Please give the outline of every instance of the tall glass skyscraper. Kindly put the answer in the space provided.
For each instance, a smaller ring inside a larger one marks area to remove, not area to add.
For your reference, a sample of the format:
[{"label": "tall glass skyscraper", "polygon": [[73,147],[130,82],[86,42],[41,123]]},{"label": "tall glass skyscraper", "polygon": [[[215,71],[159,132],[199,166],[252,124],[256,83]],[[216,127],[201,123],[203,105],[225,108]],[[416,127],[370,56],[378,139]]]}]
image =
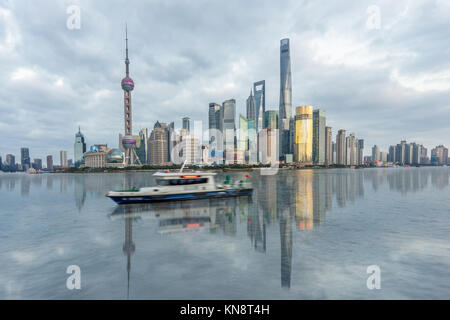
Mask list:
[{"label": "tall glass skyscraper", "polygon": [[26,170],[31,167],[31,163],[29,153],[29,148],[23,147],[21,149],[21,163],[23,170]]},{"label": "tall glass skyscraper", "polygon": [[254,95],[253,97],[253,92],[251,89],[250,95],[247,100],[246,103],[246,116],[248,120],[251,120],[256,121],[256,103]]},{"label": "tall glass skyscraper", "polygon": [[291,68],[290,58],[290,54],[289,39],[285,38],[280,41],[280,91],[279,114],[280,145],[280,157],[284,158],[285,154],[289,153],[289,134],[291,114],[292,104]]},{"label": "tall glass skyscraper", "polygon": [[278,129],[278,111],[276,110],[269,110],[264,112],[264,123],[263,128],[276,129]]},{"label": "tall glass skyscraper", "polygon": [[313,163],[320,165],[325,165],[325,139],[326,141],[325,133],[326,135],[325,126],[326,121],[325,114],[325,110],[318,109],[313,111]]},{"label": "tall glass skyscraper", "polygon": [[295,125],[295,161],[300,163],[307,164],[312,164],[312,153],[313,149],[312,145],[313,139],[313,106],[301,106],[296,108]]},{"label": "tall glass skyscraper", "polygon": [[83,155],[86,151],[86,145],[84,136],[81,132],[79,126],[79,131],[77,132],[75,136],[74,151],[74,162],[76,167],[79,167],[81,164]]},{"label": "tall glass skyscraper", "polygon": [[225,101],[224,101],[222,106],[223,110],[223,144],[225,152],[224,156],[227,163],[234,163],[234,150],[236,147],[236,103],[235,99],[230,99]]},{"label": "tall glass skyscraper", "polygon": [[255,82],[253,86],[256,113],[255,114],[255,121],[257,132],[263,128],[263,118],[265,110],[265,80],[260,80],[262,81]]},{"label": "tall glass skyscraper", "polygon": [[183,129],[187,130],[188,133],[190,133],[190,118],[188,117],[184,117],[182,120],[182,125]]}]

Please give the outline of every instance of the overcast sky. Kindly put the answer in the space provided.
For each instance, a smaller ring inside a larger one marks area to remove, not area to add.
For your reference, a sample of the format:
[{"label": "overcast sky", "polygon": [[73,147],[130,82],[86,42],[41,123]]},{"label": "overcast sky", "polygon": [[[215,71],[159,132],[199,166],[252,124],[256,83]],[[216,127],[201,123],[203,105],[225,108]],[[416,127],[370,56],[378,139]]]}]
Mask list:
[{"label": "overcast sky", "polygon": [[[439,144],[450,145],[450,0],[424,1],[247,1],[237,0],[217,1],[207,0],[185,1],[32,1],[0,1],[0,75],[2,82],[0,89],[0,155],[4,161],[7,153],[15,154],[20,162],[20,146],[29,147],[31,158],[42,158],[51,153],[59,164],[59,150],[67,150],[69,158],[73,157],[74,138],[80,124],[89,146],[95,143],[104,143],[117,148],[119,135],[123,130],[123,93],[119,84],[125,73],[124,58],[124,28],[128,22],[130,74],[136,84],[133,94],[133,130],[135,134],[142,128],[152,129],[156,120],[167,122],[174,121],[178,128],[184,115],[203,122],[206,130],[209,103],[235,98],[237,103],[237,113],[245,114],[245,103],[254,81],[266,79],[266,110],[278,109],[279,95],[279,43],[281,38],[290,37],[291,48],[293,107],[308,104],[326,111],[328,125],[332,126],[334,139],[338,129],[344,129],[365,140],[365,155],[375,143],[384,151],[402,139],[424,144],[429,150]],[[67,7],[77,5],[80,9],[80,29],[69,29]]]}]

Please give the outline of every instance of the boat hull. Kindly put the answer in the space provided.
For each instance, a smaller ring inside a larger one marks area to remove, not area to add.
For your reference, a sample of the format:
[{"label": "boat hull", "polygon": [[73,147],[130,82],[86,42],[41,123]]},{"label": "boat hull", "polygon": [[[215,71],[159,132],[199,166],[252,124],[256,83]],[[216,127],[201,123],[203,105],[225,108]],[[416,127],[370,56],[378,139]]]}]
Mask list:
[{"label": "boat hull", "polygon": [[253,189],[237,189],[231,188],[229,189],[221,190],[205,192],[197,192],[177,194],[153,195],[122,195],[118,196],[112,195],[106,195],[114,201],[119,204],[140,203],[172,201],[193,200],[198,199],[217,198],[221,198],[241,196],[247,196],[252,195]]}]

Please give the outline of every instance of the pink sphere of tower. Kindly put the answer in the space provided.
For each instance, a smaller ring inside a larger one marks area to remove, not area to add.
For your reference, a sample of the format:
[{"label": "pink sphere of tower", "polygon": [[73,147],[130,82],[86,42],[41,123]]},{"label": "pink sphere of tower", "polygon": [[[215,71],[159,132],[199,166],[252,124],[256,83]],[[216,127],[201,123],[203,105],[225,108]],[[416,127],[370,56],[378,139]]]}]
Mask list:
[{"label": "pink sphere of tower", "polygon": [[126,77],[122,79],[121,84],[122,89],[126,91],[132,91],[134,88],[134,84],[133,80],[129,77]]}]

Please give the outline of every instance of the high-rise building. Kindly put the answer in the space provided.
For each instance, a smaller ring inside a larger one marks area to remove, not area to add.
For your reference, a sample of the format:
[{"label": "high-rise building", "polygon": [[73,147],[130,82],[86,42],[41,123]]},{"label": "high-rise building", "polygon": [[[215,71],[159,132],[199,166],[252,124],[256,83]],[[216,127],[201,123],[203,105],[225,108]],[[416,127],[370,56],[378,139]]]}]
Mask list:
[{"label": "high-rise building", "polygon": [[230,99],[225,101],[224,101],[222,106],[223,110],[223,140],[225,163],[227,164],[231,164],[235,163],[235,159],[236,137],[236,103],[235,99]]},{"label": "high-rise building", "polygon": [[252,89],[248,98],[247,97],[246,106],[246,116],[249,121],[252,120],[255,122],[256,122],[256,101],[254,95],[253,97],[253,92]]},{"label": "high-rise building", "polygon": [[405,144],[405,164],[412,164],[413,160],[413,144],[411,143],[407,144]]},{"label": "high-rise building", "polygon": [[36,157],[33,161],[32,167],[36,170],[42,170],[42,159],[37,158]]},{"label": "high-rise building", "polygon": [[182,128],[186,130],[189,134],[190,132],[190,118],[188,117],[184,117],[182,120]]},{"label": "high-rise building", "polygon": [[276,110],[267,110],[269,111],[265,111],[264,114],[263,128],[278,129],[278,111]]},{"label": "high-rise building", "polygon": [[406,146],[406,142],[404,139],[399,145],[398,143],[395,149],[396,151],[396,157],[395,155],[396,162],[402,165],[405,164],[405,156]]},{"label": "high-rise building", "polygon": [[289,153],[290,148],[289,133],[291,120],[292,106],[291,64],[290,61],[290,50],[289,39],[285,38],[280,41],[280,90],[279,113],[279,141],[280,152],[279,154],[280,158],[284,159],[285,155]]},{"label": "high-rise building", "polygon": [[372,148],[372,155],[371,159],[374,164],[376,161],[380,161],[380,150],[378,146],[376,145],[375,144]]},{"label": "high-rise building", "polygon": [[325,110],[318,109],[313,111],[313,144],[312,155],[314,164],[323,165],[325,164],[325,139],[326,141],[325,132],[325,123],[326,125]]},{"label": "high-rise building", "polygon": [[448,156],[448,148],[447,148],[442,145],[438,145],[440,146],[436,146],[431,152],[432,160],[433,158],[437,160],[437,164],[442,165],[447,164]]},{"label": "high-rise building", "polygon": [[277,163],[279,158],[278,153],[278,149],[277,129],[265,128],[258,131],[258,148],[260,155],[260,162],[264,164],[273,164]]},{"label": "high-rise building", "polygon": [[238,157],[237,163],[247,163],[248,161],[249,140],[248,133],[248,119],[246,118],[241,114],[239,118],[239,137],[237,149],[237,159]]},{"label": "high-rise building", "polygon": [[251,164],[255,164],[258,162],[258,158],[260,158],[260,156],[258,153],[258,136],[256,132],[255,124],[255,120],[248,120],[247,126],[248,128],[248,158],[247,162]]},{"label": "high-rise building", "polygon": [[357,140],[354,133],[352,133],[346,138],[347,148],[347,157],[346,161],[347,165],[351,165],[353,166],[358,164],[358,151],[357,153],[358,147]]},{"label": "high-rise building", "polygon": [[136,141],[136,153],[141,162],[141,163],[145,164],[149,162],[147,158],[148,154],[148,130],[149,129],[145,128],[139,131],[139,135],[135,137]]},{"label": "high-rise building", "polygon": [[339,130],[337,135],[336,138],[336,164],[343,165],[347,164],[346,163],[346,130],[340,129],[342,130]]},{"label": "high-rise building", "polygon": [[22,170],[26,171],[27,169],[31,167],[31,161],[29,153],[29,149],[25,147],[22,147],[21,150],[21,160]]},{"label": "high-rise building", "polygon": [[53,169],[53,159],[52,155],[48,155],[46,158],[47,168],[47,170],[52,171]]},{"label": "high-rise building", "polygon": [[60,166],[63,168],[67,167],[68,165],[67,151],[60,151]]},{"label": "high-rise building", "polygon": [[332,158],[331,162],[332,164],[336,164],[337,163],[336,144],[335,142],[332,142]]},{"label": "high-rise building", "polygon": [[83,155],[86,151],[86,145],[84,136],[81,132],[79,126],[79,131],[77,132],[75,136],[74,151],[74,158],[75,166],[78,167],[81,165],[83,159]]},{"label": "high-rise building", "polygon": [[364,141],[363,139],[359,139],[357,140],[358,148],[358,157],[357,164],[359,165],[363,165],[364,163]]},{"label": "high-rise building", "polygon": [[154,126],[154,128],[151,133],[149,141],[150,155],[150,163],[153,165],[166,165],[168,162],[168,148],[167,133],[159,121],[157,121]]},{"label": "high-rise building", "polygon": [[391,145],[389,148],[388,159],[388,161],[395,163],[396,161],[396,147],[395,145]]},{"label": "high-rise building", "polygon": [[122,144],[125,149],[125,166],[135,165],[137,161],[137,164],[142,164],[139,158],[136,153],[135,149],[136,145],[136,139],[132,135],[132,103],[131,99],[132,97],[131,92],[134,88],[134,82],[129,76],[129,64],[130,64],[128,56],[128,47],[127,28],[126,30],[126,56],[125,60],[126,70],[126,77],[121,80],[121,86],[124,92],[124,112],[125,134],[121,140]]},{"label": "high-rise building", "polygon": [[214,103],[209,103],[209,145],[210,161],[211,163],[222,164],[223,162],[223,110],[221,105]]},{"label": "high-rise building", "polygon": [[333,143],[332,138],[332,129],[330,126],[326,126],[325,129],[325,165],[329,166],[330,165],[333,163],[332,160],[333,157],[332,156],[333,151],[332,146]]},{"label": "high-rise building", "polygon": [[300,106],[296,108],[295,123],[295,161],[304,164],[312,164],[312,154],[313,132],[313,106]]},{"label": "high-rise building", "polygon": [[381,151],[380,152],[380,161],[383,162],[387,162],[387,152]]},{"label": "high-rise building", "polygon": [[255,102],[255,111],[256,109],[255,118],[255,123],[257,132],[259,132],[263,127],[263,120],[265,109],[265,80],[260,80],[262,81],[255,82],[253,85],[254,96]]}]

